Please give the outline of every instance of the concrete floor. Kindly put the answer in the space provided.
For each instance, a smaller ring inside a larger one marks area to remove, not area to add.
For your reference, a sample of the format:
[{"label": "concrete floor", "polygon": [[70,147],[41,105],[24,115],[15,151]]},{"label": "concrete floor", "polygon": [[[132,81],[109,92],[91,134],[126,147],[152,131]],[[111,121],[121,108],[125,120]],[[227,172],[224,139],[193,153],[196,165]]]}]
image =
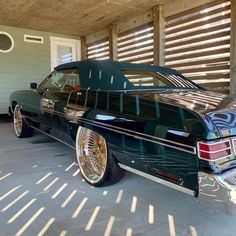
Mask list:
[{"label": "concrete floor", "polygon": [[129,173],[116,185],[103,188],[91,188],[80,176],[76,162],[75,152],[62,144],[40,134],[28,139],[17,139],[14,134],[12,124],[6,120],[0,119],[0,236],[21,235],[54,235],[92,235],[96,236],[121,235],[129,236],[134,235],[157,236],[172,235],[190,235],[194,236],[201,235],[218,235],[223,236],[236,235],[236,216],[217,212],[212,208],[207,208],[199,204],[197,199],[153,182],[144,178]]}]

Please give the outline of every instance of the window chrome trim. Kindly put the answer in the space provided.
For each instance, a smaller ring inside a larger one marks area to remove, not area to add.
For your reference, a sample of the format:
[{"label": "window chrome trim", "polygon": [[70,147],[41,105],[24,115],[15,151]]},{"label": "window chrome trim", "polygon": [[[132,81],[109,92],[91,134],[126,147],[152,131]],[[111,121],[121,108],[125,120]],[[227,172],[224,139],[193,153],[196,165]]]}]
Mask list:
[{"label": "window chrome trim", "polygon": [[156,182],[158,183],[174,189],[182,192],[192,196],[195,196],[195,192],[194,191],[181,186],[175,184],[162,179],[143,172],[138,170],[122,164],[120,163],[117,164],[121,167],[121,168],[133,173],[134,173],[141,176]]}]

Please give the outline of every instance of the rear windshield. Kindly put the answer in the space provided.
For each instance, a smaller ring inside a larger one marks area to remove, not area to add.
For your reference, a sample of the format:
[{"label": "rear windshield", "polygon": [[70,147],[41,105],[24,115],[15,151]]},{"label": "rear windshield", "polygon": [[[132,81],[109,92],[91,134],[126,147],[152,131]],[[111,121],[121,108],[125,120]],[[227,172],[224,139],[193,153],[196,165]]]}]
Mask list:
[{"label": "rear windshield", "polygon": [[136,87],[152,87],[150,86],[158,87],[187,88],[198,88],[197,86],[190,81],[187,80],[179,75],[173,74],[162,74],[158,72],[138,71],[132,71],[124,70],[123,72],[126,78]]}]

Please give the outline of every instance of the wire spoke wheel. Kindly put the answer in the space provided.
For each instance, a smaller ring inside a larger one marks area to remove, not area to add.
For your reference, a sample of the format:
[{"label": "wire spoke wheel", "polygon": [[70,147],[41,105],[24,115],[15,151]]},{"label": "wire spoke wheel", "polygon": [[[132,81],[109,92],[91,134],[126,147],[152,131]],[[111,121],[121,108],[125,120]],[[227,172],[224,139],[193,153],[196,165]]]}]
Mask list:
[{"label": "wire spoke wheel", "polygon": [[93,131],[85,128],[81,128],[81,129],[78,136],[77,137],[77,152],[78,162],[82,173],[84,177],[88,182],[92,184],[97,183],[103,179],[104,178],[107,166],[107,147],[105,139],[100,135]]},{"label": "wire spoke wheel", "polygon": [[18,104],[15,108],[14,113],[14,126],[15,132],[17,136],[20,136],[22,132],[23,123],[23,119],[20,109],[19,105]]}]

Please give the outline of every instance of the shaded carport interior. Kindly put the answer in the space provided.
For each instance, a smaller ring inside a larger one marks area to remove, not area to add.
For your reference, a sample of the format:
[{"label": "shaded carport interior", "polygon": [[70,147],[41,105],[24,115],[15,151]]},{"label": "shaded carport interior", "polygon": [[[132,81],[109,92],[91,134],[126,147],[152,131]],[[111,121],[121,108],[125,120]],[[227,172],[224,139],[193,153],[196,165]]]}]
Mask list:
[{"label": "shaded carport interior", "polygon": [[[1,161],[0,178],[1,190],[0,195],[1,213],[3,217],[1,230],[3,235],[18,233],[31,235],[45,231],[45,235],[62,235],[66,233],[71,236],[80,233],[91,235],[102,235],[111,229],[111,235],[207,235],[232,235],[235,230],[234,217],[200,206],[196,199],[159,185],[137,176],[129,174],[119,184],[103,189],[92,189],[78,175],[75,160],[74,152],[44,136],[38,135],[29,140],[15,140],[13,132],[9,123],[1,123],[0,128],[5,135],[1,137]],[[120,37],[144,25],[150,26],[150,22],[154,29],[153,56],[153,64],[165,64],[165,42],[163,42],[166,20],[186,11],[216,2],[220,3],[224,1],[183,1],[177,0],[157,1],[93,1],[29,1],[23,0],[15,1],[11,0],[6,2],[1,0],[0,17],[1,24],[17,27],[81,36],[83,58],[90,57],[89,48],[98,45],[98,51],[102,48],[101,42],[107,39],[109,45],[107,54],[110,59],[118,59],[119,50],[117,45]],[[231,20],[230,57],[223,66],[227,68],[230,74],[230,89],[231,93],[235,93],[236,36],[232,28],[235,28],[235,1],[231,1]],[[27,204],[32,204],[33,208],[29,208],[20,214],[20,210]],[[74,193],[72,201],[64,202]],[[24,202],[19,201],[14,202],[20,195]],[[34,221],[30,226],[27,222],[33,217]],[[80,214],[79,210],[84,202],[84,207]],[[20,168],[15,170],[16,162]],[[6,223],[12,227],[7,229]],[[214,65],[218,63],[215,58]],[[62,188],[61,192],[57,192]]]}]

